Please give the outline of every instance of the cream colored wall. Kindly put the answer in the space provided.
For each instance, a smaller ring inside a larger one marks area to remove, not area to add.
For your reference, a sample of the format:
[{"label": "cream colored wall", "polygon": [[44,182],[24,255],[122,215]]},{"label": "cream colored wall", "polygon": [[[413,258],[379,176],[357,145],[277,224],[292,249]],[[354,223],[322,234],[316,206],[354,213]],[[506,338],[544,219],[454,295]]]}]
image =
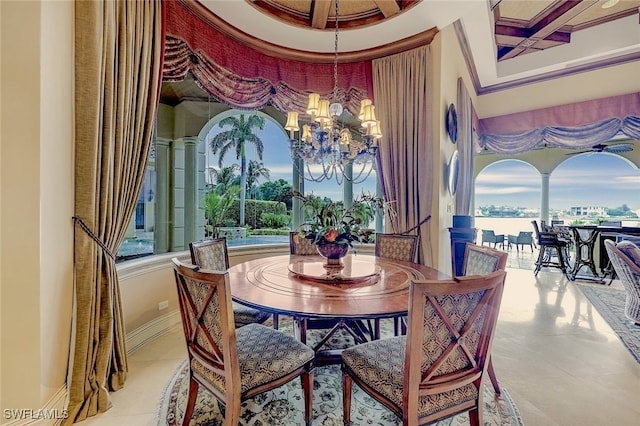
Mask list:
[{"label": "cream colored wall", "polygon": [[432,136],[435,146],[433,162],[434,178],[432,189],[434,195],[432,212],[431,229],[432,236],[433,264],[436,268],[444,272],[451,273],[451,253],[449,232],[448,228],[452,226],[452,219],[455,208],[455,198],[449,194],[446,185],[447,179],[446,175],[448,162],[452,154],[457,148],[457,144],[451,143],[446,132],[445,120],[448,106],[452,103],[457,106],[457,79],[462,77],[474,103],[476,102],[473,87],[453,26],[449,25],[440,31],[431,44],[434,63],[433,97],[434,101],[432,119],[433,132]]},{"label": "cream colored wall", "polygon": [[40,104],[39,59],[40,4],[36,2],[2,2],[2,19],[1,30],[4,34],[2,49],[2,76],[3,80],[2,107],[3,120],[2,185],[1,196],[3,200],[2,229],[2,307],[3,327],[1,335],[2,345],[2,395],[1,408],[38,408],[40,401],[40,264],[40,223],[39,210],[41,189],[39,164],[40,160]]},{"label": "cream colored wall", "polygon": [[44,1],[42,5],[41,62],[41,94],[40,183],[41,187],[40,208],[41,236],[40,306],[41,348],[41,402],[46,401],[65,383],[69,349],[73,283],[73,230],[71,218],[74,204],[74,184],[73,115],[74,111],[73,96],[73,45],[74,39],[73,2],[56,2]]},{"label": "cream colored wall", "polygon": [[71,221],[73,198],[72,118],[73,38],[73,4],[69,2],[4,2],[0,3],[2,43],[2,101],[1,211],[1,299],[2,353],[0,369],[2,377],[0,405],[2,409],[37,409],[43,407],[65,383],[70,327],[72,275],[72,230]]},{"label": "cream colored wall", "polygon": [[[3,273],[2,275],[3,265],[2,246],[1,242],[3,241],[3,229],[4,225],[3,218],[3,196],[2,198],[3,180],[2,178],[3,174],[3,148],[4,132],[1,131],[4,128],[3,123],[3,112],[4,102],[0,102],[0,330],[2,332],[4,323],[3,321],[2,308],[3,304],[2,289]],[[0,53],[2,50],[3,42],[6,38],[3,35],[2,27],[3,17],[3,9],[0,3]],[[2,340],[0,335],[0,383],[3,383],[3,369]],[[2,99],[3,87],[4,82],[3,77],[2,66],[0,66],[0,99]],[[3,395],[2,386],[0,386],[0,409],[4,406],[2,402],[3,400]]]},{"label": "cream colored wall", "polygon": [[635,62],[574,75],[480,96],[475,103],[478,116],[484,118],[554,106],[631,93],[640,92],[640,61]]}]

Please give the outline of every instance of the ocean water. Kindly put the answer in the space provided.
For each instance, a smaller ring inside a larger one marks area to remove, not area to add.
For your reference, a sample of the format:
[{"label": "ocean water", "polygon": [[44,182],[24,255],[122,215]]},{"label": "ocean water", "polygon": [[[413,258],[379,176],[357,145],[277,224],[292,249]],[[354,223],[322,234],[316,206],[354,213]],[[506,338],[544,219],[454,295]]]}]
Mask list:
[{"label": "ocean water", "polygon": [[[505,235],[516,235],[521,231],[533,232],[534,230],[531,221],[536,220],[540,224],[539,218],[510,218],[488,217],[480,217],[476,216],[474,226],[478,231],[478,236],[481,236],[481,230],[493,230],[498,235],[502,234]],[[640,226],[640,220],[636,219],[630,220],[623,220],[621,225],[625,226],[636,227]],[[574,219],[565,219],[565,224],[570,224]]]},{"label": "ocean water", "polygon": [[487,217],[475,217],[475,222],[474,226],[478,231],[478,239],[482,235],[481,230],[493,230],[496,235],[516,235],[521,231],[532,232],[534,231],[532,223],[533,220],[537,220],[539,225],[539,219],[535,218],[509,218]]}]

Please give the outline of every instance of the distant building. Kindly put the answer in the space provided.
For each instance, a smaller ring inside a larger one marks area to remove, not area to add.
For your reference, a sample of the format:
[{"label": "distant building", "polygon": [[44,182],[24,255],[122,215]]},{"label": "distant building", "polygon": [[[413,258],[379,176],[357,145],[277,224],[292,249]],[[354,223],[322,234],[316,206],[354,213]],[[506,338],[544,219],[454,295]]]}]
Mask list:
[{"label": "distant building", "polygon": [[585,207],[570,207],[571,216],[607,216],[607,207],[602,207],[589,206]]}]

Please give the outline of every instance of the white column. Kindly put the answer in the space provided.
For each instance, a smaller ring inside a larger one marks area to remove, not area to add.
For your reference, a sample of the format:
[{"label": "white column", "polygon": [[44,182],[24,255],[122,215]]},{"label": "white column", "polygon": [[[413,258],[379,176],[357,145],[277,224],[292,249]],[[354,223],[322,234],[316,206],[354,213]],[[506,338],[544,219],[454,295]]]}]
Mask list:
[{"label": "white column", "polygon": [[[292,159],[293,164],[292,173],[292,189],[300,194],[304,194],[304,179],[303,175],[304,171],[304,160],[296,158]],[[304,217],[301,200],[295,197],[292,200],[292,207],[291,212],[292,220],[291,224],[292,230],[296,230],[304,221]]]},{"label": "white column", "polygon": [[172,162],[170,153],[171,141],[161,138],[157,138],[155,142],[156,146],[155,160],[156,174],[155,213],[154,242],[154,253],[156,254],[169,252],[170,246],[169,235],[171,235],[170,206],[169,202],[170,198],[169,190],[171,182],[171,175],[170,171]]},{"label": "white column", "polygon": [[550,173],[541,173],[541,197],[540,220],[550,224],[549,219],[549,181]]},{"label": "white column", "polygon": [[[384,233],[384,212],[377,212],[375,220],[375,229],[376,233]],[[377,168],[377,162],[374,162],[374,165],[373,165],[376,176],[376,196],[382,199],[383,195],[382,187],[381,183]]]},{"label": "white column", "polygon": [[350,161],[345,167],[345,172],[344,170],[345,177],[343,183],[343,202],[346,209],[353,207],[353,183],[351,179],[353,179],[353,165]]},{"label": "white column", "polygon": [[183,249],[188,248],[188,243],[197,240],[196,225],[198,214],[199,206],[197,178],[197,155],[198,137],[185,137],[180,139],[184,147],[184,185],[183,189],[184,199],[184,223],[183,221],[184,230]]}]

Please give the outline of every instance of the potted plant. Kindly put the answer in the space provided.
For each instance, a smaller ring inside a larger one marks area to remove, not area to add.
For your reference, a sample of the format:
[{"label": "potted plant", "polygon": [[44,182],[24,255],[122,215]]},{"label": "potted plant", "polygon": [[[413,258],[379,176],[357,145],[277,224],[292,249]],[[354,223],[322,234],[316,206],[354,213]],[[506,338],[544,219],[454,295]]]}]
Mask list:
[{"label": "potted plant", "polygon": [[306,238],[316,245],[320,254],[328,259],[339,259],[347,254],[349,247],[353,247],[353,241],[360,241],[362,229],[366,229],[377,212],[393,213],[390,202],[385,202],[382,198],[363,193],[354,200],[352,205],[348,208],[342,202],[326,201],[312,195],[306,197],[298,192],[292,194],[301,200],[305,213],[306,220],[298,229],[298,238]]}]

